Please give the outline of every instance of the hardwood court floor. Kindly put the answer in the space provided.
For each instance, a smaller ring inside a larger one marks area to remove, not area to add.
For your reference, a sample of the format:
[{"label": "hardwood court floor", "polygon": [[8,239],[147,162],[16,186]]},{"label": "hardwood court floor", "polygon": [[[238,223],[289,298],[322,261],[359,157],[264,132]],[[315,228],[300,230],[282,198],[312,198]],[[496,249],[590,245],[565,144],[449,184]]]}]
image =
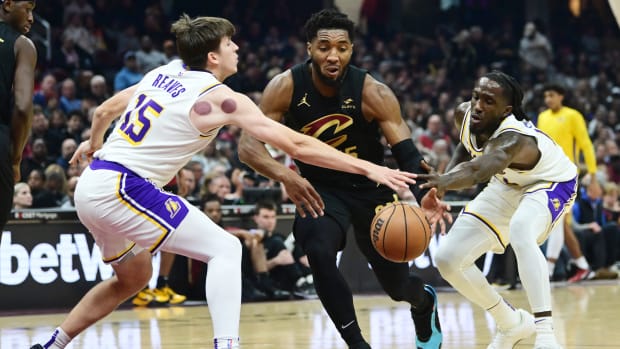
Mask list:
[{"label": "hardwood court floor", "polygon": [[[206,305],[150,309],[118,310],[78,337],[68,349],[169,349],[212,348],[210,317]],[[318,300],[259,303],[247,303],[242,306],[241,329],[243,349],[262,349],[266,348],[283,349],[347,349],[322,308]],[[620,283],[616,281],[606,282],[591,282],[583,285],[554,287],[553,295],[556,332],[561,343],[566,348],[620,348]],[[393,302],[384,296],[356,296],[355,301],[361,326],[373,349],[395,349],[414,348],[414,332],[407,304]],[[495,324],[490,317],[455,292],[439,292],[439,310],[444,336],[443,349],[487,348]],[[29,348],[29,344],[48,336],[54,327],[64,318],[64,314],[12,316],[0,317],[0,349]],[[528,308],[525,293],[521,290],[502,292],[515,306]],[[533,348],[533,336],[519,344],[516,348]]]}]

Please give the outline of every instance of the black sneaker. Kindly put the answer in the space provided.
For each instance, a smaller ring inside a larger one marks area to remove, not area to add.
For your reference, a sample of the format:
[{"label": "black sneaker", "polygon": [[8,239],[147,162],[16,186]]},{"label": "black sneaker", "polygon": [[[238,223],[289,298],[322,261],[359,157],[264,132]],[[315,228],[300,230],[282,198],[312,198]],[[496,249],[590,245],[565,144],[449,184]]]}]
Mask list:
[{"label": "black sneaker", "polygon": [[416,334],[416,347],[419,349],[440,349],[442,345],[442,333],[437,311],[438,304],[437,303],[437,297],[436,292],[433,287],[429,285],[425,285],[425,291],[431,295],[433,300],[432,309],[428,313],[415,315],[411,312],[414,317],[414,323],[421,321],[430,321],[431,334],[429,338],[423,341]]},{"label": "black sneaker", "polygon": [[44,349],[44,347],[42,345],[38,344],[37,344],[33,346],[29,349]]}]

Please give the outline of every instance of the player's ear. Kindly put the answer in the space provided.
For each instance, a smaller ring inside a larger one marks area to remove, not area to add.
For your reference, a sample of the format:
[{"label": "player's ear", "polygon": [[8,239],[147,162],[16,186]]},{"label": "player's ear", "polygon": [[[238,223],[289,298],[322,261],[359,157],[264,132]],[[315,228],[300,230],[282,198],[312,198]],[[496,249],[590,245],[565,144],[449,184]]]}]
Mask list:
[{"label": "player's ear", "polygon": [[311,54],[311,44],[312,46],[311,42],[307,42],[307,52],[310,57]]},{"label": "player's ear", "polygon": [[513,106],[509,105],[504,109],[504,111],[503,115],[506,117],[512,113],[512,107]]},{"label": "player's ear", "polygon": [[219,64],[219,57],[217,53],[216,52],[210,51],[207,55],[207,63],[218,64]]}]

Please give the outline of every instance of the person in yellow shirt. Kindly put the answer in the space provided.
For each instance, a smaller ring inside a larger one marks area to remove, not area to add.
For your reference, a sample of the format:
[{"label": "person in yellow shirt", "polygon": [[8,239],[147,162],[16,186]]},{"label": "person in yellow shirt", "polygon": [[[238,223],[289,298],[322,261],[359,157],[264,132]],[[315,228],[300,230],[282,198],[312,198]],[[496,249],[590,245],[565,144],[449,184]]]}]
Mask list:
[{"label": "person in yellow shirt", "polygon": [[[595,176],[597,168],[594,147],[588,134],[584,116],[578,111],[563,105],[565,91],[562,86],[555,84],[549,84],[544,87],[544,101],[548,109],[544,111],[538,116],[537,127],[555,141],[564,151],[567,156],[581,169],[580,163],[580,154],[583,154],[586,169],[593,179],[590,185],[600,186]],[[591,270],[572,229],[570,213],[564,216],[563,224],[557,224],[551,233],[548,241],[546,255],[548,263],[550,276],[552,275],[562,247],[566,243],[578,269],[577,273],[567,281],[572,282],[579,282],[595,275]]]}]

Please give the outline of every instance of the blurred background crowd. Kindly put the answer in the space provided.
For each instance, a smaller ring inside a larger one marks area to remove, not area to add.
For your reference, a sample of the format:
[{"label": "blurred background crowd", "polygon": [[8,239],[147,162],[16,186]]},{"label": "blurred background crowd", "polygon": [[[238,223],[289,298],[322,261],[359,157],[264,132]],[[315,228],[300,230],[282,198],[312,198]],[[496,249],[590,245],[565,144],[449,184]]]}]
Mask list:
[{"label": "blurred background crowd", "polygon": [[[444,170],[458,141],[458,132],[453,123],[453,107],[469,99],[474,81],[489,70],[499,69],[517,77],[523,88],[525,110],[533,121],[546,109],[543,87],[552,82],[566,89],[564,104],[582,113],[595,151],[599,177],[604,189],[599,198],[603,204],[607,224],[618,224],[619,209],[617,184],[620,180],[620,122],[620,31],[606,0],[570,1],[418,0],[364,0],[349,16],[359,24],[352,63],[367,70],[394,91],[401,103],[402,114],[412,131],[411,136],[430,164],[440,172]],[[73,192],[82,169],[68,163],[78,144],[89,137],[90,120],[96,107],[114,93],[138,82],[147,71],[176,58],[175,45],[168,27],[180,14],[220,16],[229,19],[238,28],[234,40],[239,46],[239,73],[224,82],[258,102],[264,87],[273,76],[307,59],[306,42],[301,29],[309,14],[327,6],[339,6],[338,1],[238,0],[216,1],[136,0],[48,0],[36,2],[36,20],[46,25],[35,29],[33,34],[39,53],[34,101],[35,107],[32,135],[23,157],[22,178],[15,191],[15,209],[62,207],[71,209]],[[287,202],[285,188],[256,174],[239,161],[236,151],[240,130],[234,126],[222,129],[216,141],[197,154],[169,187],[199,205],[215,195],[222,204],[253,204],[259,199],[269,198],[278,203]],[[447,200],[466,200],[476,194],[476,188],[454,194]],[[276,149],[270,149],[273,156],[294,168],[294,162]]]}]

